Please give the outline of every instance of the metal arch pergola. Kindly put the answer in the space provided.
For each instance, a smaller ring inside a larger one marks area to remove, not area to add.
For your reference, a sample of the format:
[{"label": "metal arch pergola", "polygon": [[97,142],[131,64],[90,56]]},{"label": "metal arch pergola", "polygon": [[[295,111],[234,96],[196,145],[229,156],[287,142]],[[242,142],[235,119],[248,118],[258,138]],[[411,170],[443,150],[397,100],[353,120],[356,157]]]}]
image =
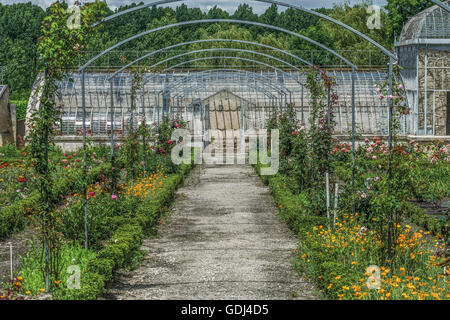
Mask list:
[{"label": "metal arch pergola", "polygon": [[[199,81],[200,75],[204,75],[206,73],[211,73],[211,71],[206,71],[189,75],[184,78],[176,83],[169,85],[171,86],[166,87],[158,93],[158,102],[159,100],[159,94],[166,91],[173,91],[175,88],[175,92],[183,91],[183,88],[190,88],[188,87],[183,87],[181,82],[185,82],[189,80],[193,77],[195,77],[194,81]],[[262,92],[270,98],[279,100],[278,98],[265,88],[255,84],[251,84],[249,81],[244,84],[255,89],[259,89],[258,91]],[[224,72],[220,68],[215,71],[217,74],[217,78],[209,80],[218,82],[221,81],[224,83],[243,83],[241,78],[235,79],[231,78],[223,79],[219,79],[219,72]],[[280,109],[282,104],[283,94],[287,102],[287,93],[281,89],[267,83],[261,80],[261,84],[270,87],[280,95]],[[199,83],[197,82],[196,86],[200,86],[206,87],[205,83]],[[285,87],[289,92],[290,102],[291,100],[291,91]],[[178,98],[179,93],[173,96],[173,98]],[[257,77],[253,77],[256,83]]]},{"label": "metal arch pergola", "polygon": [[450,12],[450,6],[449,6],[446,4],[438,0],[428,0],[430,1],[442,8],[445,9],[445,10]]},{"label": "metal arch pergola", "polygon": [[[245,70],[229,68],[222,68],[218,69],[211,69],[193,73],[194,74],[189,74],[187,75],[182,79],[177,82],[176,82],[172,85],[176,85],[179,83],[186,81],[189,77],[193,76],[197,76],[201,74],[203,74],[220,71],[225,72],[245,73],[247,75],[259,80],[263,81],[267,81],[267,84],[269,84],[275,88],[277,88],[276,84],[278,83],[273,81],[272,80],[272,79],[254,72],[252,72]],[[277,86],[279,87],[281,91],[283,87],[285,89],[290,93],[292,93],[290,89],[284,86]],[[172,66],[171,68],[165,69],[165,71],[172,69]]]},{"label": "metal arch pergola", "polygon": [[[332,18],[328,16],[315,11],[307,9],[301,6],[296,5],[280,1],[270,0],[254,0],[252,1],[274,4],[299,10],[319,17],[323,19],[327,20],[344,28],[361,37],[372,44],[377,47],[387,55],[396,60],[396,56],[394,55],[380,44],[375,41],[366,35],[342,22]],[[98,25],[113,19],[122,15],[152,6],[153,6],[183,1],[181,0],[160,0],[158,1],[152,1],[148,3],[137,6],[111,15],[92,25],[93,28]],[[431,0],[433,2],[442,6],[444,4],[437,0]]]},{"label": "metal arch pergola", "polygon": [[[282,107],[283,99],[283,95],[286,102],[287,100],[287,93],[281,88],[265,82],[260,79],[258,79],[264,86],[268,87],[277,92],[281,96],[278,98],[274,95],[268,90],[261,86],[247,82],[243,84],[263,93],[272,99],[280,100],[280,108]],[[160,95],[173,90],[174,88],[176,92],[180,91],[182,87],[182,83],[188,80],[192,77],[196,77],[198,78],[200,74],[206,73],[211,71],[197,73],[187,76],[178,82],[170,85],[157,93],[157,122],[159,126],[160,115],[159,117],[160,106],[159,108]],[[243,79],[227,79],[225,80],[221,79],[217,79],[217,81],[221,80],[222,81],[235,82],[236,84],[239,80],[241,84]],[[205,86],[205,83],[197,83],[196,86]],[[288,90],[290,99],[291,99],[291,91],[285,87],[284,89]],[[255,80],[258,78],[253,75],[253,79]],[[251,73],[250,71],[245,75],[250,75]],[[215,71],[223,71],[219,69]],[[142,96],[144,92],[142,89]],[[141,107],[144,108],[144,106]]]},{"label": "metal arch pergola", "polygon": [[[256,73],[243,70],[226,68],[227,69],[216,69],[203,71],[194,73],[186,76],[182,79],[166,87],[162,90],[158,92],[158,102],[159,100],[159,96],[163,91],[168,89],[177,88],[187,81],[194,77],[198,78],[202,75],[214,72],[233,72],[242,74],[243,72],[248,77],[252,77],[254,81],[258,80],[262,84],[267,86],[278,92],[280,95],[280,109],[282,106],[282,94],[287,102],[287,93],[291,102],[292,98],[292,91],[288,88],[284,86],[278,86],[270,78],[260,75]],[[155,75],[143,82],[146,83],[151,80],[149,79],[154,79]],[[174,68],[175,66],[163,70],[166,71]],[[193,60],[184,62],[184,64],[190,63]],[[142,88],[142,96],[144,93],[144,88]],[[303,93],[303,86],[302,91]],[[159,122],[159,115],[158,120]]]},{"label": "metal arch pergola", "polygon": [[203,39],[201,40],[197,40],[180,43],[156,50],[142,56],[129,63],[112,74],[108,79],[115,77],[115,76],[131,66],[155,54],[178,47],[186,45],[201,43],[216,42],[228,42],[245,44],[249,44],[273,50],[287,55],[302,62],[308,66],[313,67],[313,64],[306,60],[285,50],[281,49],[271,46],[250,41],[234,39]]},{"label": "metal arch pergola", "polygon": [[[268,0],[253,0],[258,2],[262,2],[279,5],[299,10],[319,17],[323,19],[327,20],[348,30],[369,42],[380,49],[384,54],[390,57],[389,64],[389,94],[392,94],[393,68],[393,64],[394,60],[397,61],[397,57],[392,53],[377,42],[366,35],[342,22],[320,13],[303,7],[280,1]],[[154,1],[131,8],[111,15],[92,25],[92,27],[113,19],[124,14],[125,14],[151,6],[176,2],[180,2],[182,0],[161,0],[159,1]],[[354,91],[352,97],[352,156],[354,162],[355,154],[355,120],[354,116],[355,112],[354,107]],[[392,130],[391,126],[392,118],[392,99],[389,102],[389,151],[392,147]],[[352,69],[352,91],[354,90],[355,72],[358,69],[353,64]],[[448,6],[437,0],[430,0],[434,3],[442,7],[448,11],[450,11]],[[268,27],[277,30],[277,27],[269,26],[262,24],[258,24],[261,26]],[[283,32],[288,31],[291,35],[293,31],[283,30],[278,30]],[[329,49],[320,44],[319,46],[329,51]],[[84,69],[78,70],[84,73]],[[122,42],[116,45],[121,46]],[[299,35],[294,33],[297,37]],[[307,40],[302,36],[300,37]],[[258,25],[255,22],[254,25]],[[114,48],[110,48],[112,51]]]},{"label": "metal arch pergola", "polygon": [[86,68],[99,58],[124,44],[141,37],[159,31],[174,27],[196,24],[213,23],[217,23],[221,22],[228,23],[247,24],[266,28],[282,32],[296,37],[311,43],[323,49],[332,54],[346,63],[350,67],[353,69],[358,70],[357,66],[352,63],[347,59],[335,51],[320,43],[316,41],[305,36],[287,29],[267,24],[256,22],[243,20],[231,19],[200,19],[202,20],[197,20],[180,22],[151,29],[138,34],[121,41],[118,43],[106,49],[91,59],[78,69],[78,72],[84,72]]},{"label": "metal arch pergola", "polygon": [[288,93],[291,99],[292,94],[291,90],[284,86],[276,86],[271,79],[257,74],[253,72],[238,70],[240,69],[215,69],[213,70],[209,70],[198,72],[193,73],[186,76],[182,79],[164,88],[166,90],[170,91],[174,89],[177,90],[181,86],[187,81],[191,81],[193,77],[195,81],[198,81],[201,76],[203,80],[204,75],[208,74],[215,72],[218,74],[218,72],[238,73],[242,74],[244,72],[248,79],[248,76],[252,77],[252,79],[256,82],[257,80],[261,82],[261,84],[265,85],[271,88],[275,91],[286,96]]},{"label": "metal arch pergola", "polygon": [[[299,81],[287,73],[276,67],[269,64],[264,63],[260,61],[252,59],[239,57],[205,57],[203,58],[193,59],[193,60],[180,63],[179,64],[163,70],[163,72],[177,67],[177,66],[192,62],[203,60],[223,58],[241,60],[256,63],[274,69],[297,82],[301,85]],[[110,97],[111,113],[110,111],[111,131],[110,141],[111,147],[111,154],[114,155],[114,118],[113,83],[113,78],[109,79],[110,85]],[[85,93],[84,78],[85,74],[84,69],[81,75],[82,94],[83,116],[83,139],[85,139],[85,133],[86,129],[85,120]],[[143,84],[147,83],[150,79],[147,79]],[[158,117],[158,126],[159,124],[159,115]],[[302,87],[302,95],[303,93],[303,85]],[[133,112],[133,106],[132,109]]]},{"label": "metal arch pergola", "polygon": [[[352,167],[354,169],[355,162],[355,73],[358,68],[353,64],[342,56],[338,54],[333,50],[313,40],[292,31],[277,27],[265,24],[247,21],[227,19],[212,19],[208,20],[202,20],[182,22],[153,29],[145,32],[122,41],[110,47],[92,59],[78,70],[81,74],[82,96],[83,120],[83,149],[85,152],[86,140],[86,122],[85,89],[85,70],[93,61],[123,44],[146,34],[171,27],[201,23],[225,22],[246,24],[259,26],[287,33],[312,43],[340,58],[350,66],[352,70],[352,155],[353,162]],[[327,20],[347,29],[373,44],[389,57],[389,94],[391,95],[393,91],[393,62],[397,60],[397,57],[381,45],[366,35],[339,21],[325,15],[302,7],[279,1],[269,0],[253,0],[255,1],[275,4],[303,11]],[[155,6],[155,5],[182,1],[180,0],[160,0],[141,5],[112,15],[91,26],[92,27],[124,14],[150,6]],[[389,101],[389,148],[390,160],[392,153],[392,112],[393,102],[391,98]],[[437,0],[430,0],[448,11],[450,11],[448,6]],[[85,196],[85,219],[87,219],[87,201]],[[389,257],[391,243],[390,232],[389,228]],[[389,164],[388,174],[391,175],[391,167]],[[111,93],[111,108],[113,104],[113,97]],[[86,241],[85,245],[87,249],[87,228],[86,231]],[[354,170],[352,170],[352,186],[353,180]],[[86,196],[86,186],[83,194]],[[389,219],[389,226],[391,226],[391,219]],[[110,148],[113,150],[113,143]],[[112,80],[111,82],[111,91],[112,89]]]},{"label": "metal arch pergola", "polygon": [[246,61],[256,63],[273,69],[285,75],[285,77],[292,79],[300,85],[302,89],[301,91],[303,96],[303,84],[297,79],[293,77],[289,74],[278,68],[268,64],[262,62],[257,60],[240,57],[226,56],[216,56],[212,57],[208,57],[198,58],[187,61],[182,62],[164,70],[163,71],[163,72],[177,67],[182,65],[198,61],[208,60],[219,59],[232,59]]},{"label": "metal arch pergola", "polygon": [[[219,22],[238,23],[258,26],[286,33],[307,41],[318,46],[331,53],[342,60],[353,69],[352,78],[354,82],[354,72],[358,69],[356,65],[353,64],[345,58],[333,50],[320,43],[300,34],[283,28],[261,23],[243,20],[227,19],[204,19],[202,20],[186,21],[163,26],[151,29],[121,41],[98,54],[78,69],[78,72],[81,72],[81,94],[83,114],[83,147],[85,148],[86,133],[85,112],[86,107],[85,94],[85,71],[88,66],[102,56],[108,53],[118,47],[130,41],[155,32],[169,28],[186,25],[206,23],[215,23]],[[111,109],[113,105],[113,98],[111,94]],[[354,108],[354,91],[353,92],[353,106]],[[113,154],[113,145],[110,146]],[[111,93],[113,89],[111,80]],[[111,138],[111,143],[113,144],[113,138]],[[169,2],[171,1],[164,0],[161,4],[165,1]],[[122,14],[127,13],[124,10]],[[113,113],[111,113],[111,118],[113,117]],[[353,90],[354,90],[354,86],[352,86]]]}]

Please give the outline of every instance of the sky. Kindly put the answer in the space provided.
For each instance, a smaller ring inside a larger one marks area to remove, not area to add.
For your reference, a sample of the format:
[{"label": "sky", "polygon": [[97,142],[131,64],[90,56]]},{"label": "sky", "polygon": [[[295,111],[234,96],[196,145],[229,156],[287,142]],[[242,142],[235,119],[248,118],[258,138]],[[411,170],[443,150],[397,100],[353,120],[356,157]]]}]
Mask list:
[{"label": "sky", "polygon": [[[253,12],[260,14],[264,12],[269,5],[261,2],[237,0],[190,0],[186,1],[182,1],[189,7],[200,7],[204,12],[216,5],[222,9],[226,10],[230,13],[234,12],[239,4],[246,3],[253,7]],[[363,2],[361,0],[283,0],[283,1],[294,4],[301,5],[306,8],[313,9],[311,8],[332,7],[333,3],[339,3],[337,4],[348,2],[352,5]],[[45,8],[55,0],[0,0],[0,4],[10,4],[22,2],[31,2]],[[107,0],[107,4],[113,9],[117,7],[135,2],[136,3],[143,1],[145,3],[151,1],[147,0],[137,0],[133,1],[125,0]],[[374,5],[385,6],[386,4],[386,0],[372,0]],[[175,7],[183,2],[181,1],[170,5],[171,7]],[[69,5],[73,3],[73,0],[68,0]]]}]

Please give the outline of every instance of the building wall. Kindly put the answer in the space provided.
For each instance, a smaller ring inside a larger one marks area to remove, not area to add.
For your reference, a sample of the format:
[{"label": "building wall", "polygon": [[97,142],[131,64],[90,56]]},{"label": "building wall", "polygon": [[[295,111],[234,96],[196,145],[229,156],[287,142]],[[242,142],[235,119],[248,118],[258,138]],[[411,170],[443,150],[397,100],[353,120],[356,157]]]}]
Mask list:
[{"label": "building wall", "polygon": [[14,143],[14,137],[12,133],[13,132],[12,127],[11,116],[9,102],[9,91],[8,87],[3,87],[0,90],[0,146],[9,143]]},{"label": "building wall", "polygon": [[418,76],[419,89],[418,122],[419,130],[424,129],[425,123],[425,110],[426,112],[426,121],[428,130],[425,133],[429,135],[433,134],[433,123],[434,125],[434,135],[439,136],[446,135],[447,103],[447,91],[450,91],[450,51],[446,48],[434,47],[430,46],[426,48],[419,49],[418,65],[419,69]]}]

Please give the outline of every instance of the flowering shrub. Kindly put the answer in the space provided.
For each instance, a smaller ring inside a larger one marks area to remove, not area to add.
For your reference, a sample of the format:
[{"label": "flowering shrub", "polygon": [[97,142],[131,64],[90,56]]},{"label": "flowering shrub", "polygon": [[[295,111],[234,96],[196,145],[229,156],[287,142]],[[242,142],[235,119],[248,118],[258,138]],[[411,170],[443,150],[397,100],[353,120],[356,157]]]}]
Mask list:
[{"label": "flowering shrub", "polygon": [[379,300],[390,299],[450,299],[450,284],[447,271],[447,278],[444,277],[444,269],[438,265],[443,261],[439,254],[443,247],[442,243],[436,243],[434,248],[429,246],[429,242],[426,238],[429,233],[422,230],[414,231],[408,224],[404,228],[397,224],[395,228],[400,232],[395,245],[399,248],[392,261],[395,268],[391,269],[381,265],[379,285],[373,285],[377,280],[367,267],[379,264],[379,247],[384,246],[385,239],[381,239],[381,234],[375,230],[366,228],[359,223],[360,219],[358,214],[345,214],[336,224],[336,230],[330,230],[322,225],[314,226],[304,235],[296,255],[298,268],[304,268],[312,276],[331,298],[340,299],[375,299]]},{"label": "flowering shrub", "polygon": [[35,182],[33,175],[23,160],[18,160],[13,162],[4,162],[0,161],[0,208],[11,204],[18,200],[26,198],[34,188]]},{"label": "flowering shrub", "polygon": [[[109,237],[112,231],[122,222],[127,220],[128,213],[133,212],[133,208],[137,208],[144,202],[146,198],[156,197],[158,193],[163,187],[166,176],[162,167],[155,172],[150,173],[144,178],[142,172],[138,178],[122,184],[117,187],[114,194],[110,195],[109,183],[104,181],[88,186],[87,190],[88,208],[88,224],[89,246],[95,248],[101,247],[102,241]],[[68,208],[62,210],[62,221],[61,230],[65,238],[82,244],[84,240],[84,203],[82,194],[75,194],[71,200]]]}]

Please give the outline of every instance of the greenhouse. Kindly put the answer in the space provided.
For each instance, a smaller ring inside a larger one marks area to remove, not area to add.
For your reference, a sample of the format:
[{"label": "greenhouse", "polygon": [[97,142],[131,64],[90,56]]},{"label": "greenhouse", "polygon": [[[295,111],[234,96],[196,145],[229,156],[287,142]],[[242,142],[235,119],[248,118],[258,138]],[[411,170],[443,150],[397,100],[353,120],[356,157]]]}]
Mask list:
[{"label": "greenhouse", "polygon": [[[305,76],[298,72],[291,71],[282,73],[262,71],[255,72],[223,69],[193,72],[172,72],[164,74],[145,74],[145,82],[133,106],[135,115],[134,119],[136,128],[139,116],[145,115],[148,124],[157,124],[166,115],[179,116],[188,122],[191,130],[194,130],[194,119],[198,119],[197,127],[210,120],[202,117],[204,106],[201,102],[208,97],[226,89],[250,103],[251,107],[247,109],[244,115],[246,127],[260,128],[274,112],[286,109],[288,105],[293,105],[298,119],[307,126],[310,112],[309,92],[304,86]],[[372,135],[387,134],[387,124],[388,111],[387,100],[381,100],[374,89],[374,85],[384,82],[388,74],[378,71],[357,72],[355,84],[356,121],[361,133]],[[93,135],[104,136],[110,132],[111,106],[110,83],[106,80],[109,74],[89,73],[86,77],[86,96],[87,128]],[[82,124],[81,95],[81,83],[79,74],[74,74],[60,83],[57,101],[62,108],[61,127],[62,135],[74,135],[81,130]],[[339,98],[335,110],[336,134],[347,134],[351,127],[352,119],[351,72],[341,71],[331,71],[327,73],[336,78],[336,93]],[[131,116],[131,95],[132,75],[121,73],[113,80],[113,106],[114,130],[125,133]],[[402,131],[407,133],[406,119],[402,119]],[[36,106],[32,106],[28,111],[30,116]]]},{"label": "greenhouse", "polygon": [[408,21],[404,27],[399,40],[396,44],[396,48],[399,58],[399,62],[404,68],[401,72],[402,78],[405,83],[409,105],[412,111],[407,120],[410,134],[422,136],[427,135],[450,136],[450,28],[446,27],[450,24],[450,13],[439,6],[434,6],[420,13]]},{"label": "greenhouse", "polygon": [[[318,309],[310,300],[450,300],[450,0],[388,0],[384,9],[367,1],[349,1],[333,5],[319,1],[254,0],[254,7],[246,3],[207,7],[201,2],[174,0],[149,0],[115,8],[111,2],[96,0],[71,5],[59,0],[49,6],[42,0],[42,8],[31,3],[0,6],[0,45],[6,54],[0,56],[0,65],[5,65],[5,85],[0,85],[0,300],[116,300],[111,306],[122,306],[120,300],[147,300],[146,311],[162,311],[167,319],[247,317],[281,318],[282,310],[297,314],[305,305]],[[277,300],[297,300],[288,305]]]}]

